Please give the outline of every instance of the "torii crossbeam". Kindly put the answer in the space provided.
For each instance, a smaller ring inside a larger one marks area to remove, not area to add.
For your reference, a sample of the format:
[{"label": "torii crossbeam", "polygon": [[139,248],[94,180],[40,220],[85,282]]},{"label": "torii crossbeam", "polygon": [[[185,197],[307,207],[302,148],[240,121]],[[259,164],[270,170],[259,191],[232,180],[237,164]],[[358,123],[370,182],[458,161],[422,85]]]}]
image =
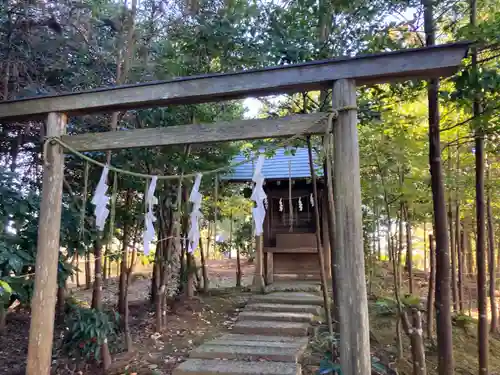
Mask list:
[{"label": "torii crossbeam", "polygon": [[[166,81],[113,87],[81,92],[16,100],[0,103],[0,121],[17,121],[43,118],[47,119],[47,137],[61,137],[65,134],[66,116],[180,104],[192,104],[274,94],[333,88],[333,109],[344,108],[349,110],[340,112],[334,127],[335,142],[334,161],[335,165],[334,184],[336,224],[335,229],[335,245],[341,263],[338,268],[339,291],[341,364],[343,373],[350,375],[365,375],[371,372],[367,294],[366,295],[362,231],[361,198],[358,140],[357,135],[356,85],[390,82],[396,80],[436,78],[453,74],[468,50],[470,42],[459,43],[348,58],[342,58],[224,74],[197,76]],[[62,147],[56,143],[47,143],[46,150],[38,238],[34,295],[32,303],[32,318],[29,341],[27,375],[48,374],[50,370],[55,308],[64,157]],[[93,146],[94,135],[68,136],[63,140],[81,150],[189,143],[201,143],[214,140],[223,129],[224,124],[204,130],[200,137],[199,132],[189,133],[177,127],[137,132],[119,132],[100,134],[98,144]],[[274,122],[253,120],[225,125],[231,130],[223,140],[259,138],[288,135],[291,130],[286,129],[287,120],[294,132],[304,131],[306,135],[322,132],[322,127],[311,127],[311,121],[317,114],[297,120],[278,119]],[[134,144],[134,135],[141,135],[142,142]],[[262,253],[257,253],[257,264],[262,258]],[[173,144],[171,136],[177,137]]]}]

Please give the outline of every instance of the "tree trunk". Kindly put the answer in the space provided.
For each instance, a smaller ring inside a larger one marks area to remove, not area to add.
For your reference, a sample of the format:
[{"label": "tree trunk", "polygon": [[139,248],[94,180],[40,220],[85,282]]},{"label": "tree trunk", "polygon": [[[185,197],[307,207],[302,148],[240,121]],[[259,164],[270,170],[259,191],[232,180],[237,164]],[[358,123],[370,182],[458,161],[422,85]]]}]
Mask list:
[{"label": "tree trunk", "polygon": [[108,242],[105,247],[104,255],[103,260],[103,270],[102,279],[104,284],[106,284],[108,278],[111,274],[111,261],[109,258],[109,242]]},{"label": "tree trunk", "polygon": [[[163,328],[163,315],[162,300],[164,292],[161,288],[161,272],[160,261],[155,262],[154,269],[155,267],[155,273],[154,278],[156,293],[154,301],[155,307],[155,312],[156,332],[161,332]],[[159,245],[156,251],[159,252]]]},{"label": "tree trunk", "polygon": [[[92,302],[91,307],[97,310],[102,311],[102,261],[101,257],[102,253],[102,248],[101,243],[102,233],[98,233],[98,238],[94,242],[95,271],[95,275],[92,298]],[[110,368],[111,362],[111,357],[108,345],[107,338],[105,338],[104,342],[101,346],[101,355],[103,363],[103,367],[105,371]]]},{"label": "tree trunk", "polygon": [[498,234],[497,252],[497,263],[496,267],[497,271],[497,278],[500,279],[500,230]]},{"label": "tree trunk", "polygon": [[459,307],[460,313],[464,313],[464,276],[463,278],[464,259],[465,239],[464,232],[460,230],[460,241],[459,239],[460,244],[457,248],[458,252],[457,251],[458,269],[458,287],[459,303]]},{"label": "tree trunk", "polygon": [[92,302],[91,307],[97,310],[102,310],[102,264],[101,253],[102,255],[101,239],[102,233],[98,233],[98,237],[94,242],[94,263],[95,263],[94,267],[95,277],[93,287]]},{"label": "tree trunk", "polygon": [[[456,271],[455,241],[453,215],[453,202],[452,198],[453,192],[452,188],[450,185],[448,196],[448,218],[450,246],[451,266],[451,278],[453,309],[455,313],[458,311],[458,303]],[[452,162],[451,147],[448,147],[448,174],[451,180],[451,170]]]},{"label": "tree trunk", "polygon": [[86,288],[87,290],[91,288],[92,281],[91,272],[91,267],[90,252],[87,248],[85,255],[85,276]]},{"label": "tree trunk", "polygon": [[435,285],[435,262],[436,258],[435,254],[434,239],[432,234],[429,234],[429,252],[430,268],[428,288],[427,305],[427,336],[429,340],[433,341],[433,329],[434,317],[433,300]]},{"label": "tree trunk", "polygon": [[470,232],[471,227],[472,227],[470,218],[465,216],[464,223],[464,235],[466,240],[464,250],[464,254],[466,258],[466,262],[463,264],[467,267],[464,271],[466,277],[471,277],[475,274],[473,257],[472,242]]},{"label": "tree trunk", "polygon": [[380,218],[378,213],[377,215],[377,252],[378,260],[380,261],[382,260],[381,247],[381,243],[380,224]]},{"label": "tree trunk", "polygon": [[[486,284],[485,247],[485,222],[484,165],[484,135],[479,123],[476,123],[475,138],[475,160],[476,202],[476,219],[477,231],[476,254],[477,279],[478,301],[478,348],[479,355],[478,360],[479,368],[478,375],[488,375],[488,324],[487,307]],[[470,0],[470,23],[472,27],[476,27],[476,0]],[[476,119],[481,113],[480,102],[477,94],[473,102],[473,115]],[[477,75],[477,52],[476,47],[472,47],[472,70]]]},{"label": "tree trunk", "polygon": [[80,264],[79,255],[77,252],[75,255],[76,270],[77,269],[75,273],[76,283],[78,289],[81,286],[80,281]]},{"label": "tree trunk", "polygon": [[[124,317],[125,313],[125,309],[126,297],[125,299],[126,289],[128,268],[127,264],[128,256],[128,247],[130,231],[130,227],[127,216],[124,218],[123,227],[122,249],[121,256],[119,284],[118,307],[119,314]],[[125,209],[127,213],[130,209],[132,197],[132,192],[129,188],[126,193],[125,202]]]},{"label": "tree trunk", "polygon": [[[439,80],[434,78],[429,80],[428,89],[429,123],[429,155],[435,227],[436,245],[436,290],[435,294],[437,319],[438,375],[454,375],[454,367],[450,295],[450,264],[449,243],[447,229],[446,204],[441,160],[440,135],[439,123],[440,123],[438,98]],[[431,46],[435,44],[435,30],[433,14],[433,0],[423,0],[424,10],[424,25],[426,37],[426,45]]]},{"label": "tree trunk", "polygon": [[[457,262],[457,274],[458,302],[458,308],[461,314],[464,312],[463,297],[463,257],[462,242],[460,210],[460,184],[457,184],[456,188],[455,205],[455,245],[456,251],[455,251]],[[457,159],[456,170],[460,173],[460,148],[461,147],[457,146]],[[458,141],[458,134],[457,136],[457,143]]]},{"label": "tree trunk", "polygon": [[199,242],[200,254],[202,271],[203,285],[203,291],[206,295],[207,294],[209,290],[209,279],[206,264],[204,251],[203,246],[203,242],[201,238],[201,236]]},{"label": "tree trunk", "polygon": [[424,221],[424,229],[423,227],[424,235],[424,248],[423,253],[424,251],[424,272],[427,272],[427,234],[426,221]]},{"label": "tree trunk", "polygon": [[57,293],[57,298],[56,311],[57,321],[58,323],[62,323],[64,322],[65,310],[66,288],[65,284],[64,286],[58,286]]},{"label": "tree trunk", "polygon": [[[496,296],[496,282],[495,259],[494,237],[493,218],[491,203],[491,187],[488,188],[487,203],[487,217],[488,239],[489,256],[488,260],[489,270],[490,283],[489,288],[491,311],[491,332],[496,333],[498,330],[498,316]],[[489,169],[488,171],[488,181],[489,179]]]},{"label": "tree trunk", "polygon": [[403,280],[402,273],[400,269],[402,264],[403,241],[403,215],[404,207],[403,203],[401,203],[398,218],[398,240],[397,255],[396,260],[397,258],[398,274],[398,278],[399,288],[401,288],[403,284],[402,282]]},{"label": "tree trunk", "polygon": [[423,336],[422,323],[422,319],[421,314],[419,310],[413,307],[412,312],[412,324],[413,326],[410,335],[411,345],[413,364],[413,375],[427,375],[426,367],[425,352]]},{"label": "tree trunk", "polygon": [[237,246],[236,251],[236,259],[237,263],[236,272],[236,287],[241,287],[241,281],[242,277],[241,270],[240,251],[240,248],[241,247]]},{"label": "tree trunk", "polygon": [[186,251],[187,273],[186,295],[189,299],[190,298],[194,297],[195,291],[195,282],[196,266],[194,258],[192,254]]},{"label": "tree trunk", "polygon": [[4,306],[0,305],[0,334],[5,330],[6,326],[7,310]]},{"label": "tree trunk", "polygon": [[129,287],[131,283],[134,267],[136,260],[137,252],[136,247],[136,243],[137,229],[134,236],[134,245],[131,257],[130,262],[126,271],[126,280],[124,294],[124,303],[123,301],[124,309],[123,320],[124,326],[123,326],[127,349],[129,352],[133,351],[133,345],[132,338],[130,333],[129,318],[129,300],[128,293]]},{"label": "tree trunk", "polygon": [[159,261],[159,255],[158,248],[155,252],[154,264],[153,269],[151,283],[151,290],[150,303],[155,306],[158,296],[158,290],[159,286],[157,287],[156,279],[158,275],[157,274],[157,269],[156,265]]},{"label": "tree trunk", "polygon": [[[403,351],[401,329],[401,321],[403,312],[402,312],[400,300],[400,288],[401,286],[399,272],[400,274],[400,267],[397,260],[395,241],[393,240],[389,246],[390,246],[389,250],[392,254],[393,280],[394,292],[396,301],[398,308],[398,312],[396,324],[396,356],[398,360],[403,358]],[[398,243],[398,247],[400,247],[402,243]]]},{"label": "tree trunk", "polygon": [[410,216],[407,204],[405,208],[406,218],[406,229],[407,251],[407,258],[406,265],[409,278],[409,293],[413,295],[413,288],[414,284],[413,277],[413,264],[412,241],[412,233]]}]

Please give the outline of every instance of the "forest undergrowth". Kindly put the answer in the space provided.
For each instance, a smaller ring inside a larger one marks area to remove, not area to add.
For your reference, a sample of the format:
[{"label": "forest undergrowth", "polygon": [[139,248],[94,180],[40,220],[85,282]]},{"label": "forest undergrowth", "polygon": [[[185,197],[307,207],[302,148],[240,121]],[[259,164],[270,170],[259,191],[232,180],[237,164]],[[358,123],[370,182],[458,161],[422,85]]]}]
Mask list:
[{"label": "forest undergrowth", "polygon": [[[394,288],[392,267],[386,262],[378,262],[373,265],[371,276],[368,280],[369,286],[369,306],[370,334],[373,374],[383,375],[388,374],[411,375],[413,371],[410,340],[406,335],[402,335],[403,356],[399,360],[395,333],[398,322],[396,303],[394,297]],[[455,361],[455,373],[461,375],[469,375],[476,374],[478,366],[477,313],[477,291],[475,279],[467,279],[464,285],[465,295],[472,300],[465,304],[467,308],[463,315],[457,312],[453,316],[453,346]],[[317,374],[332,365],[328,360],[331,342],[328,336],[326,328],[321,325],[310,345],[309,351],[303,361],[305,375]],[[427,329],[427,323],[424,318],[423,327],[427,374],[431,375],[438,374],[438,360],[435,333],[431,339],[426,335]],[[414,294],[420,296],[419,311],[425,316],[429,274],[421,270],[414,270]],[[489,341],[489,362],[492,375],[500,375],[500,333],[490,334]],[[404,279],[401,288],[402,294],[411,299],[410,295],[404,293],[408,286]]]}]

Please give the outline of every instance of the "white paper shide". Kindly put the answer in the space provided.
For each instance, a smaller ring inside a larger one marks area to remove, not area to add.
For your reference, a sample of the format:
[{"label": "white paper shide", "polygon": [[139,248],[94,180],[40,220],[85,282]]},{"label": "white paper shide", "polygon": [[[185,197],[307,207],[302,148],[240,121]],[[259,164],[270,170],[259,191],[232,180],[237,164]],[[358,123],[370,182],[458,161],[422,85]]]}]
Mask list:
[{"label": "white paper shide", "polygon": [[109,214],[109,209],[107,208],[110,198],[106,193],[108,188],[107,181],[109,169],[106,165],[103,170],[92,201],[95,206],[95,210],[94,211],[96,219],[96,226],[99,231],[103,231],[105,227],[105,223],[107,218]]},{"label": "white paper shide", "polygon": [[255,183],[251,198],[256,203],[256,207],[253,208],[253,217],[255,225],[255,235],[261,235],[263,232],[263,226],[266,210],[264,205],[264,201],[267,197],[263,189],[264,177],[261,173],[264,161],[264,155],[260,155],[256,164],[252,180]]},{"label": "white paper shide", "polygon": [[158,204],[158,199],[154,195],[156,187],[158,177],[154,176],[151,181],[148,188],[145,199],[147,209],[145,215],[145,228],[143,236],[143,250],[145,255],[148,255],[150,251],[150,245],[154,238],[155,234],[154,223],[157,220],[153,213],[154,205]]},{"label": "white paper shide", "polygon": [[196,250],[199,244],[200,235],[199,222],[202,216],[202,214],[200,210],[203,196],[199,191],[202,175],[200,172],[196,176],[194,184],[192,190],[190,194],[189,201],[193,203],[192,211],[190,215],[190,229],[188,233],[188,237],[189,243],[188,251],[192,253],[192,252]]}]

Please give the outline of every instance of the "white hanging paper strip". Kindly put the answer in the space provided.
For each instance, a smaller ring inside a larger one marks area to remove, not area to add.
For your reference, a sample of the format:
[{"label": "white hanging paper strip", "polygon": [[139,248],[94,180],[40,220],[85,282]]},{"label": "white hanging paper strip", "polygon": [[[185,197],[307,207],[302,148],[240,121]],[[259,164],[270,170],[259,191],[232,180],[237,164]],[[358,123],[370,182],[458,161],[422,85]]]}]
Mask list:
[{"label": "white hanging paper strip", "polygon": [[96,226],[100,232],[104,230],[106,220],[109,214],[109,210],[107,209],[107,205],[111,197],[105,195],[108,189],[107,180],[109,169],[106,165],[103,170],[92,201],[95,207]]},{"label": "white hanging paper strip", "polygon": [[314,200],[312,192],[310,195],[310,201],[311,207],[314,207]]},{"label": "white hanging paper strip", "polygon": [[298,205],[299,211],[303,211],[303,206],[301,198],[299,196],[298,201]]},{"label": "white hanging paper strip", "polygon": [[280,198],[279,203],[279,211],[282,212],[283,212],[283,207],[284,209],[283,204],[283,200],[284,199]]},{"label": "white hanging paper strip", "polygon": [[189,242],[188,251],[191,253],[196,250],[199,244],[200,235],[199,226],[199,221],[202,217],[201,208],[202,197],[203,197],[199,191],[202,175],[201,173],[197,173],[195,181],[189,199],[189,201],[193,203],[193,207],[190,216],[190,229],[188,233],[188,238]]},{"label": "white hanging paper strip", "polygon": [[253,208],[253,216],[255,224],[255,234],[260,236],[263,232],[263,224],[266,212],[264,201],[267,197],[263,189],[264,177],[261,172],[264,161],[264,155],[260,155],[256,164],[253,177],[252,179],[255,183],[251,198],[253,200],[256,202],[256,207]]},{"label": "white hanging paper strip", "polygon": [[153,213],[153,206],[158,203],[158,199],[154,195],[156,187],[158,177],[154,176],[151,181],[148,188],[145,199],[147,210],[145,214],[145,228],[143,236],[143,250],[145,255],[148,255],[150,251],[150,244],[154,238],[155,234],[154,225],[153,223],[157,220]]}]

